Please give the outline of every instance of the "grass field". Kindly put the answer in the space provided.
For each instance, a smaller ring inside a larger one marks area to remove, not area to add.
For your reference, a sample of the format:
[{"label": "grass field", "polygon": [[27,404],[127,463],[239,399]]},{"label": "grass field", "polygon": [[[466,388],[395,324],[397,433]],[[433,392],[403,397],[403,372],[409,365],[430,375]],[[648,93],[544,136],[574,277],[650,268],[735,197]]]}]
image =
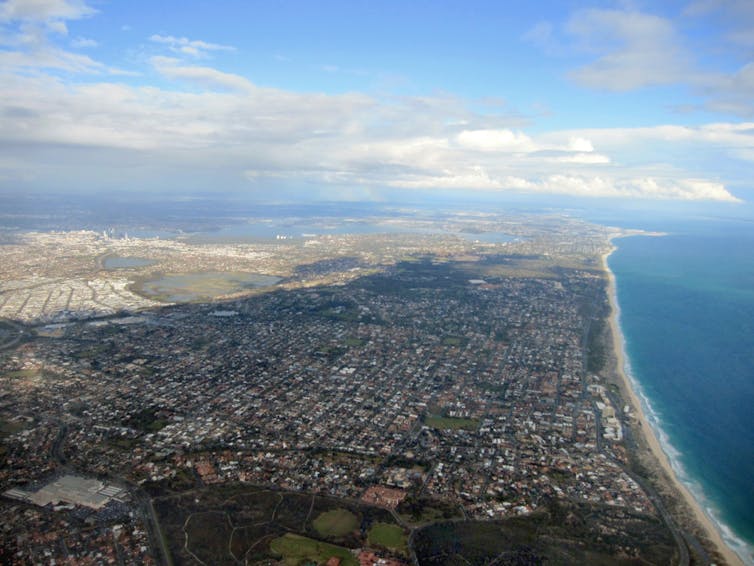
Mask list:
[{"label": "grass field", "polygon": [[0,419],[0,437],[13,434],[14,434],[24,429],[24,425],[22,422]]},{"label": "grass field", "polygon": [[312,562],[321,564],[334,555],[340,557],[344,566],[358,566],[350,550],[367,546],[366,533],[360,529],[380,523],[389,525],[395,521],[388,510],[338,498],[302,493],[272,490],[240,484],[218,485],[194,489],[193,480],[190,485],[174,486],[167,482],[144,483],[148,492],[154,494],[154,505],[174,564],[195,564],[194,555],[208,565],[218,566],[244,563],[265,563],[283,558],[287,566],[297,566]]},{"label": "grass field", "polygon": [[451,430],[476,430],[479,426],[480,422],[476,419],[445,417],[437,415],[430,415],[425,418],[425,422],[427,426],[438,429]]},{"label": "grass field", "polygon": [[370,544],[378,545],[395,551],[399,551],[403,553],[407,553],[407,539],[402,528],[396,524],[376,523],[370,530],[368,534],[368,540]]},{"label": "grass field", "polygon": [[353,531],[359,527],[359,520],[354,514],[345,509],[335,509],[320,514],[312,523],[313,527],[321,536],[328,537],[341,537]]},{"label": "grass field", "polygon": [[343,566],[358,566],[358,560],[345,548],[325,543],[295,534],[288,533],[270,542],[271,551],[283,557],[284,563],[288,566],[296,566],[305,561],[311,561],[321,565],[331,557],[336,556],[341,559]]},{"label": "grass field", "polygon": [[37,378],[41,376],[41,371],[37,369],[25,369],[21,370],[16,370],[3,373],[3,377],[11,379],[33,379]]}]

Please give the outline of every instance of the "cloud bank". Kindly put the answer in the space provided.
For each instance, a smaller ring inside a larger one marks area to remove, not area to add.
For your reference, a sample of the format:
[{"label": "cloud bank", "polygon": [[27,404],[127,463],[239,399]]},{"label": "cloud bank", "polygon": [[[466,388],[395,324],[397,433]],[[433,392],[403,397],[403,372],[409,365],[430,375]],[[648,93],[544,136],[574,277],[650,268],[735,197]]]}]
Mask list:
[{"label": "cloud bank", "polygon": [[[0,145],[9,150],[0,165],[0,180],[6,188],[16,183],[51,189],[62,179],[74,179],[85,191],[114,186],[136,186],[157,179],[168,189],[179,190],[183,179],[221,177],[225,185],[206,188],[224,191],[230,182],[260,192],[280,184],[314,186],[337,195],[346,188],[482,191],[648,199],[738,201],[723,183],[651,158],[628,163],[635,148],[679,142],[719,147],[736,159],[749,160],[754,153],[754,127],[725,123],[693,128],[662,126],[651,128],[529,132],[519,118],[473,110],[477,102],[448,95],[402,97],[355,92],[332,94],[292,91],[260,86],[248,77],[224,71],[206,62],[210,54],[234,50],[228,45],[170,35],[152,34],[147,42],[164,52],[146,58],[145,71],[161,79],[155,84],[111,80],[114,70],[101,62],[50,43],[48,35],[61,33],[58,25],[37,33],[35,41],[19,40],[28,21],[42,25],[95,15],[87,4],[70,0],[40,0],[33,2],[10,1],[2,5],[0,20],[16,24],[16,37],[0,55]],[[620,89],[661,81],[661,72],[640,77],[630,69],[645,65],[646,52],[636,53],[637,45],[660,36],[672,38],[672,32],[657,18],[638,17],[628,23],[614,12],[592,10],[571,22],[571,32],[589,44],[609,38],[594,38],[590,30],[599,25],[616,38],[616,50],[577,71],[582,81],[604,80],[609,67],[626,73]],[[75,80],[50,71],[63,70],[75,74]],[[680,54],[670,51],[666,54],[677,63]],[[658,69],[669,63],[660,59]],[[90,41],[81,45],[96,48]]]}]

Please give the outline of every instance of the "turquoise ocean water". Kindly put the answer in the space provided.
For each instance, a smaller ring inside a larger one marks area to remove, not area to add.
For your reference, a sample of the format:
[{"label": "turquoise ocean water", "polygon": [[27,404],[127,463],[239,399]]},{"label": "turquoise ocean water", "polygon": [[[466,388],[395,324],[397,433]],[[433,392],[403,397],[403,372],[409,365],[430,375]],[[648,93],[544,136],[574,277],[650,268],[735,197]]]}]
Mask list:
[{"label": "turquoise ocean water", "polygon": [[754,564],[754,363],[754,223],[737,221],[699,221],[673,225],[633,226],[669,232],[663,237],[630,237],[613,240],[618,249],[609,257],[609,265],[616,277],[620,317],[630,372],[648,406],[648,414],[681,480],[688,485],[721,528],[725,539],[750,564]]}]

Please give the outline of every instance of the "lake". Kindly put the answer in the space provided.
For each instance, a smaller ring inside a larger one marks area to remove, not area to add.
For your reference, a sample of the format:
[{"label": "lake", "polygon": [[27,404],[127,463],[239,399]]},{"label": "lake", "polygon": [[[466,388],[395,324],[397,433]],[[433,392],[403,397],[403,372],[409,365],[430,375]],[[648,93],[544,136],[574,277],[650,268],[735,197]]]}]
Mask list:
[{"label": "lake", "polygon": [[169,302],[187,302],[213,299],[219,296],[230,294],[246,290],[273,286],[280,281],[280,277],[256,273],[234,272],[204,272],[202,273],[174,274],[167,274],[147,280],[139,285],[139,291],[145,296],[152,299]]}]

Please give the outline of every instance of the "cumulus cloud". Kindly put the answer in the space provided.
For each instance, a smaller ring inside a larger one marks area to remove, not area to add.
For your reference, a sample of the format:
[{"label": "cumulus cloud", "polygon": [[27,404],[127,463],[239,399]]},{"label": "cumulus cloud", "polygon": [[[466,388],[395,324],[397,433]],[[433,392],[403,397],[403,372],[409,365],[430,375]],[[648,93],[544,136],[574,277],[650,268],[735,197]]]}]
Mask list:
[{"label": "cumulus cloud", "polygon": [[[63,161],[45,165],[32,148],[57,147],[56,155],[65,155],[64,148],[86,147],[108,156],[106,163],[129,163],[139,155],[140,167],[127,169],[131,177],[142,171],[162,178],[171,172],[230,171],[256,188],[274,182],[305,182],[339,191],[351,188],[444,189],[572,194],[582,196],[735,201],[722,184],[680,172],[660,176],[614,163],[604,152],[621,152],[620,139],[664,138],[674,141],[705,135],[709,143],[727,144],[732,139],[751,139],[751,127],[719,124],[690,130],[674,127],[648,132],[572,131],[533,135],[511,128],[483,128],[488,119],[467,109],[459,99],[380,99],[357,93],[331,95],[293,92],[256,86],[245,78],[206,67],[185,65],[176,59],[162,58],[151,61],[166,78],[201,83],[206,89],[198,92],[101,82],[70,85],[52,77],[4,76],[0,98],[0,145],[30,149],[15,156],[42,175],[48,166],[60,177],[60,168],[75,167],[94,176],[108,176],[111,165],[100,171],[96,162],[87,161],[86,167]],[[459,122],[469,127],[459,131]]]},{"label": "cumulus cloud", "polygon": [[740,202],[740,200],[729,193],[721,183],[698,179],[661,179],[650,177],[642,177],[619,180],[602,177],[582,177],[563,175],[552,175],[540,184],[540,189],[549,192],[558,192],[589,197],[605,197],[638,198],[665,200],[714,200],[728,202]]},{"label": "cumulus cloud", "polygon": [[561,163],[582,164],[588,165],[605,164],[610,163],[610,159],[605,155],[594,153],[576,153],[574,154],[557,157],[556,160]]},{"label": "cumulus cloud", "polygon": [[714,149],[725,151],[744,150],[754,149],[754,122],[741,122],[735,123],[721,122],[694,126],[664,125],[629,128],[596,128],[548,133],[544,138],[555,144],[563,138],[585,136],[597,143],[605,151],[619,152],[629,148],[643,147],[655,152],[659,146],[669,147],[691,153]]},{"label": "cumulus cloud", "polygon": [[[108,182],[140,185],[159,182],[181,186],[180,181],[203,176],[214,184],[217,178],[258,188],[277,183],[305,184],[344,195],[354,190],[377,191],[383,188],[535,192],[601,197],[734,201],[735,197],[718,181],[647,159],[627,165],[625,158],[639,145],[693,143],[735,148],[739,160],[752,154],[752,128],[725,123],[693,128],[669,126],[655,129],[593,130],[531,133],[517,115],[505,114],[498,105],[486,106],[451,95],[382,97],[355,92],[340,94],[296,92],[259,86],[247,77],[196,61],[214,52],[232,50],[232,46],[167,35],[152,35],[150,41],[169,48],[171,56],[153,56],[147,61],[166,83],[162,87],[133,85],[100,78],[115,71],[92,58],[60,48],[62,29],[53,26],[94,13],[84,2],[37,0],[3,3],[0,19],[21,23],[4,43],[10,48],[0,52],[0,146],[8,149],[2,168],[3,184],[34,173],[36,183],[58,184],[61,179],[91,186]],[[639,41],[613,13],[593,11],[586,17],[605,23],[618,40],[616,50]],[[575,34],[591,45],[609,41],[574,27]],[[651,38],[663,25],[639,18]],[[45,69],[63,70],[78,75],[71,81]],[[69,44],[96,47],[90,40],[79,38]]]},{"label": "cumulus cloud", "polygon": [[492,177],[485,170],[479,169],[463,173],[434,176],[411,176],[393,181],[390,186],[406,188],[443,188],[461,189],[474,188],[480,190],[512,190],[531,193],[560,194],[596,198],[619,198],[692,201],[701,200],[712,200],[728,202],[741,202],[729,193],[722,184],[698,179],[661,179],[646,177],[618,180],[607,177],[555,174],[540,178],[528,178],[513,176]]},{"label": "cumulus cloud", "polygon": [[497,129],[495,130],[464,130],[456,136],[456,145],[462,148],[479,152],[505,154],[527,154],[531,156],[537,154],[537,161],[542,164],[548,163],[560,163],[590,165],[606,164],[611,162],[608,156],[595,152],[591,141],[583,137],[570,137],[563,143],[548,143],[544,140],[536,141],[529,136],[522,132],[508,129]]},{"label": "cumulus cloud", "polygon": [[591,141],[584,137],[575,136],[568,139],[567,147],[570,151],[581,152],[593,152],[594,148]]},{"label": "cumulus cloud", "polygon": [[458,144],[464,147],[478,151],[493,152],[532,152],[538,149],[537,145],[533,142],[529,136],[521,132],[516,132],[506,129],[499,130],[485,130],[463,131],[457,137]]}]

